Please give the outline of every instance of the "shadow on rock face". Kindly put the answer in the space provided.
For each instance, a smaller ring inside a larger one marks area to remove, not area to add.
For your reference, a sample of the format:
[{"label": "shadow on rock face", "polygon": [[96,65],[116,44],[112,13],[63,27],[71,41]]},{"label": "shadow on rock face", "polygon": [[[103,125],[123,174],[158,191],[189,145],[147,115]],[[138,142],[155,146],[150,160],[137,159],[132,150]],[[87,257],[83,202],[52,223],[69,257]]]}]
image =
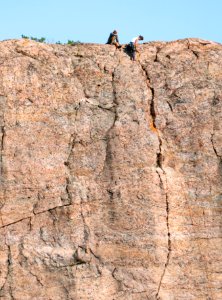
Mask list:
[{"label": "shadow on rock face", "polygon": [[133,57],[133,51],[130,45],[129,44],[125,44],[127,45],[123,45],[125,46],[122,48],[124,52],[125,53],[129,56],[132,61]]}]

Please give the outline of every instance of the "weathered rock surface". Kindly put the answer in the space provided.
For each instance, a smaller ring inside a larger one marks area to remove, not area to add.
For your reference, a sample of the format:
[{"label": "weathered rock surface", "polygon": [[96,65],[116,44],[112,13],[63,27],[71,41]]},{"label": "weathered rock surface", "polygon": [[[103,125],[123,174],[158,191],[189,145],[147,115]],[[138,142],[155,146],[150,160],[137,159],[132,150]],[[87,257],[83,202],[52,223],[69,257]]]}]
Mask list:
[{"label": "weathered rock surface", "polygon": [[1,172],[0,207],[0,298],[4,300],[55,300],[59,299],[120,300],[153,299],[174,300],[218,300],[222,298],[222,121],[222,45],[195,39],[188,39],[168,43],[154,42],[140,46],[141,53],[139,61],[131,62],[128,55],[112,46],[87,44],[73,46],[47,45],[25,40],[4,41],[0,43],[0,168]]}]

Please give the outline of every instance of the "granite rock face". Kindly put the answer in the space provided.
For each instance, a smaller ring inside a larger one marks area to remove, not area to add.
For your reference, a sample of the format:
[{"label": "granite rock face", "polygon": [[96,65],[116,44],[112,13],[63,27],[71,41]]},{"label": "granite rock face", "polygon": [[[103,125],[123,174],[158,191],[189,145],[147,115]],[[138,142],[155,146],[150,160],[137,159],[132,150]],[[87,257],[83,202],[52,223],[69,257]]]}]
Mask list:
[{"label": "granite rock face", "polygon": [[192,38],[168,43],[156,42],[141,45],[137,63],[132,61],[124,51],[116,50],[114,46],[88,44],[72,46],[48,45],[26,40],[5,41],[0,43],[0,186],[0,298],[4,300],[57,300],[61,299],[80,300],[155,300],[217,300],[222,299],[222,73],[222,45]]}]

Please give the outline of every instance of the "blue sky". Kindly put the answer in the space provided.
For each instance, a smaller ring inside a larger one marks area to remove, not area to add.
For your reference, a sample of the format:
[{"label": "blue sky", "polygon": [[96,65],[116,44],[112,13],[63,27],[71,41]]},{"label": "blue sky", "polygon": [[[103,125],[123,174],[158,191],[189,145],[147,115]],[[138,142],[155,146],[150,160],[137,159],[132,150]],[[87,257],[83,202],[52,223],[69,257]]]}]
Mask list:
[{"label": "blue sky", "polygon": [[110,1],[104,0],[61,0],[0,0],[1,5],[0,32],[0,40],[16,38],[20,38],[22,34],[29,36],[40,37],[46,37],[49,42],[54,42],[58,41],[65,42],[69,39],[75,41],[99,43],[105,43],[110,32],[114,29],[118,30],[121,43],[127,43],[133,37],[140,34],[144,36],[145,41],[161,40],[166,41],[190,37],[196,37],[209,40],[217,41],[222,43],[222,0],[147,0],[114,0]]}]

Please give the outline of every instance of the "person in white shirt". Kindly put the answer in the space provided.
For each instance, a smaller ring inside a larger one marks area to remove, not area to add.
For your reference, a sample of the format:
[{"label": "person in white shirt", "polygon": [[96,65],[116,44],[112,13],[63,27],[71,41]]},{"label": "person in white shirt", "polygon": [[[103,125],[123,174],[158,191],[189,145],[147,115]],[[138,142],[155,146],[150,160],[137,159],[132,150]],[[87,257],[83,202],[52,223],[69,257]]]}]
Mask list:
[{"label": "person in white shirt", "polygon": [[131,52],[132,52],[131,60],[136,61],[136,52],[139,52],[137,48],[138,42],[145,39],[144,38],[144,37],[140,35],[141,36],[138,36],[132,39],[130,43]]}]

